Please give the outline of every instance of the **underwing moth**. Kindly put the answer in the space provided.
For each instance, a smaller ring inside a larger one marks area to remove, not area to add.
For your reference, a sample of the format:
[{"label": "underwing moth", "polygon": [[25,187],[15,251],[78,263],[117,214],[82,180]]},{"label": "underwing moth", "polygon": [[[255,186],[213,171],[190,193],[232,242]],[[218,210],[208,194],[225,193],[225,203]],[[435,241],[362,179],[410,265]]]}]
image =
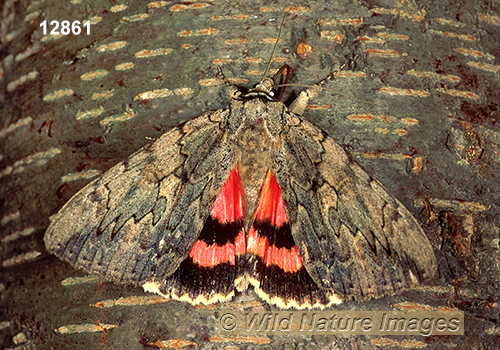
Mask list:
[{"label": "underwing moth", "polygon": [[245,92],[227,83],[228,108],[208,112],[170,131],[115,166],[74,195],[52,219],[44,239],[48,251],[76,266],[97,274],[110,281],[140,284],[162,295],[194,304],[224,302],[251,285],[262,299],[281,308],[324,308],[350,297],[365,298],[383,296],[431,280],[436,273],[437,265],[432,246],[418,223],[405,207],[353,160],[334,139],[302,116],[309,99],[315,97],[322,89],[317,85],[303,91],[289,107],[275,97],[276,77],[262,79],[254,88]]}]

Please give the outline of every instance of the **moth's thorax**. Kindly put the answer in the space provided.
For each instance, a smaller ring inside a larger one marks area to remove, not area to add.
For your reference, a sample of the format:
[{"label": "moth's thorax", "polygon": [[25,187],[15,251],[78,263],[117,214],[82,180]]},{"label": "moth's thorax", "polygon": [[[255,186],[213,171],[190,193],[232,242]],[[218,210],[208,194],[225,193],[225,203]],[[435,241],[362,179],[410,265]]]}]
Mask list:
[{"label": "moth's thorax", "polygon": [[272,156],[281,141],[281,115],[280,111],[283,105],[281,102],[272,102],[264,100],[260,98],[256,98],[244,102],[242,107],[244,112],[241,119],[241,124],[235,136],[235,141],[240,151],[240,157],[239,162],[241,179],[245,193],[246,214],[248,220],[251,218],[260,195],[260,190],[265,179],[268,169],[270,169],[272,162]]}]

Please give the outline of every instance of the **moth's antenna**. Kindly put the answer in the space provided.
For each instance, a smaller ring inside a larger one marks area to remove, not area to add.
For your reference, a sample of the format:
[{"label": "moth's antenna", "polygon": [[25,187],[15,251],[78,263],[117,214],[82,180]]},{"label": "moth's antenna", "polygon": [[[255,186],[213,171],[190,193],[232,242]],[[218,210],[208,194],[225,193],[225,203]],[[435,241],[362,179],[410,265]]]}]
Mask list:
[{"label": "moth's antenna", "polygon": [[[324,87],[319,84],[317,84],[321,90],[331,91],[332,92],[356,101],[363,103],[377,105],[386,105],[386,103],[372,102],[355,98],[355,97],[349,95],[333,89]],[[281,84],[273,86],[276,88],[290,86],[312,88],[315,86],[313,85],[297,84],[291,83],[287,83],[285,84]]]},{"label": "moth's antenna", "polygon": [[269,59],[267,67],[262,77],[261,81],[263,81],[265,78],[270,68],[275,52],[276,49],[280,40],[280,38],[286,15],[286,12],[282,19],[279,30],[278,37],[275,44],[273,49],[271,55],[270,59]]}]

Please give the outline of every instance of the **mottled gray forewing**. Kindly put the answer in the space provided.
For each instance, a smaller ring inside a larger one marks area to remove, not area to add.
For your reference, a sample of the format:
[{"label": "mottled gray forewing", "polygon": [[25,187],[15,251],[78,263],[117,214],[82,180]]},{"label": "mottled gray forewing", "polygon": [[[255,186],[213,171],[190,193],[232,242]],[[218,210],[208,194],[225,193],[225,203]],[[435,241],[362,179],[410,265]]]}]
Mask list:
[{"label": "mottled gray forewing", "polygon": [[290,223],[293,237],[304,260],[304,264],[313,279],[320,287],[334,290],[343,294],[361,296],[375,296],[390,293],[434,277],[437,265],[431,244],[414,218],[402,204],[346,154],[343,148],[334,140],[314,125],[298,116],[288,116],[291,123],[288,133],[284,134],[282,146],[276,155],[275,172],[283,193],[285,204],[290,217]]},{"label": "mottled gray forewing", "polygon": [[220,121],[228,115],[227,111],[219,110],[201,116],[164,134],[156,141],[133,154],[129,159],[120,163],[89,184],[69,200],[59,212],[51,218],[51,223],[46,232],[45,241],[48,250],[76,267],[80,267],[114,281],[141,282],[172,274],[187,255],[200,232],[218,193],[229,174],[230,169],[226,169],[220,164],[220,159],[230,160],[232,152],[229,146],[223,142],[223,132]]}]

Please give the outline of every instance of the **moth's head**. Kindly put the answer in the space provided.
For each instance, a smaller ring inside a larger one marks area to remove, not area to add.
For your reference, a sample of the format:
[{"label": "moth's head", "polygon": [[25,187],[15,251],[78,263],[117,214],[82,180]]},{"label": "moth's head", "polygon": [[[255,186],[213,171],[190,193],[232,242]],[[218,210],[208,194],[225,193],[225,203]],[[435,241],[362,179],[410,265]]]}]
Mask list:
[{"label": "moth's head", "polygon": [[260,92],[264,92],[269,94],[271,93],[273,89],[274,83],[273,79],[270,78],[266,78],[262,80],[257,84],[255,86],[251,91]]},{"label": "moth's head", "polygon": [[267,78],[263,77],[261,81],[254,86],[253,88],[246,92],[239,90],[239,93],[232,97],[236,99],[245,101],[258,98],[267,101],[281,101],[282,96],[284,91],[284,86],[288,81],[289,76],[290,72],[290,67],[284,64],[272,78]]},{"label": "moth's head", "polygon": [[261,81],[252,88],[251,89],[241,86],[234,85],[229,82],[223,74],[223,78],[226,84],[227,88],[227,94],[230,99],[233,100],[245,102],[251,100],[257,99],[265,101],[279,101],[276,97],[276,91],[273,87],[274,83],[272,79],[268,78]]},{"label": "moth's head", "polygon": [[238,97],[239,100],[247,101],[249,100],[258,99],[266,101],[278,101],[274,87],[274,82],[271,78],[267,78],[256,84],[253,88],[246,92],[242,92]]}]

